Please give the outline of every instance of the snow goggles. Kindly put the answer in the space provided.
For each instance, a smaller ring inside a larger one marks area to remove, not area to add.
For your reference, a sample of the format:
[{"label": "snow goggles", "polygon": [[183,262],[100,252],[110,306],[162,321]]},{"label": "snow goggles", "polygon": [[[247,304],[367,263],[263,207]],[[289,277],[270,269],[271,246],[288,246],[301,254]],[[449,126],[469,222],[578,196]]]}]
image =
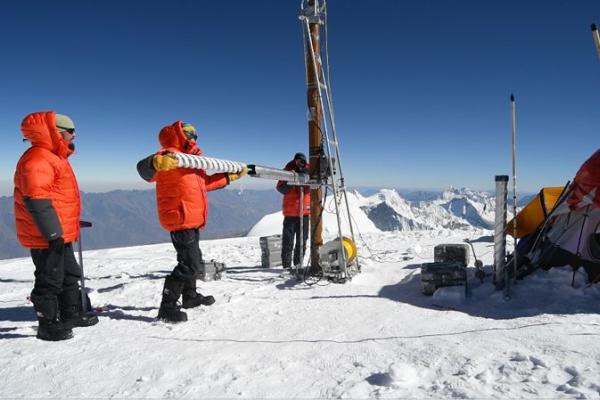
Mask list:
[{"label": "snow goggles", "polygon": [[72,135],[75,134],[75,129],[73,128],[66,128],[58,126],[57,127],[60,132],[67,132]]},{"label": "snow goggles", "polygon": [[194,140],[194,142],[197,138],[196,130],[195,129],[191,124],[183,123],[182,124],[182,129],[185,135],[188,140]]},{"label": "snow goggles", "polygon": [[192,140],[196,141],[197,139],[197,134],[194,132],[190,132],[184,131],[184,133],[186,137],[188,140]]}]

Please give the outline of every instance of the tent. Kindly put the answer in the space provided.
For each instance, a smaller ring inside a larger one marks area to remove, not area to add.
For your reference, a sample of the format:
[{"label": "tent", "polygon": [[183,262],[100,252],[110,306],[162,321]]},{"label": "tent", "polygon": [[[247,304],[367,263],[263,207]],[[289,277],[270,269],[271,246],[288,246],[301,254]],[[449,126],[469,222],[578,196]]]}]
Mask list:
[{"label": "tent", "polygon": [[[522,238],[517,247],[517,277],[521,278],[539,267],[547,268],[570,265],[575,271],[582,267],[587,273],[589,282],[595,283],[600,281],[600,150],[598,150],[581,166],[570,186],[563,188],[545,188],[516,216],[517,226],[516,238]],[[512,235],[513,220],[509,224],[507,233]],[[512,256],[505,266],[508,267],[512,262]]]},{"label": "tent", "polygon": [[539,193],[517,214],[516,218],[510,221],[507,226],[506,230],[509,235],[514,236],[514,223],[517,222],[516,227],[517,228],[516,237],[520,239],[535,232],[547,217],[549,213],[554,207],[563,191],[564,187],[546,187],[541,189]]}]

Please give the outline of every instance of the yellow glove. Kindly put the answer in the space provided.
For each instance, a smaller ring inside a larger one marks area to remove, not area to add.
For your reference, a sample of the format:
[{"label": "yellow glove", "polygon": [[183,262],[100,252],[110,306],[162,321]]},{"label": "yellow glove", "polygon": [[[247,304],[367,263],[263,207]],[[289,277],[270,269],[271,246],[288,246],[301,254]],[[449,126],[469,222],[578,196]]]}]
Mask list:
[{"label": "yellow glove", "polygon": [[236,173],[230,173],[228,174],[228,178],[230,183],[246,175],[247,175],[248,171],[247,167],[245,165],[240,172]]},{"label": "yellow glove", "polygon": [[164,154],[159,154],[155,155],[152,161],[153,166],[156,171],[166,171],[174,169],[178,167],[178,161],[173,153],[166,153]]}]

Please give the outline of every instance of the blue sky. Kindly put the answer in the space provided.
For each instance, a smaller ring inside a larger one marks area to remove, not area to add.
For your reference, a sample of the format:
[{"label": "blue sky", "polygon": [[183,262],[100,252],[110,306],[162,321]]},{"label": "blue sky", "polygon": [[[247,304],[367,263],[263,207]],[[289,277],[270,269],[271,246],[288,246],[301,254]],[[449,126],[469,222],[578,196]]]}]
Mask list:
[{"label": "blue sky", "polygon": [[[532,192],[544,185],[561,185],[573,176],[582,162],[598,148],[600,133],[600,66],[591,37],[590,23],[600,23],[599,1],[459,1],[329,0],[329,44],[335,112],[346,180],[352,186],[436,189],[451,185],[491,190],[495,174],[511,174],[510,93],[517,98],[518,189]],[[1,82],[0,125],[4,151],[0,161],[0,195],[11,194],[14,165],[28,144],[21,142],[20,120],[32,111],[53,110],[72,116],[77,127],[77,154],[70,159],[84,191],[148,186],[136,175],[135,162],[158,149],[157,134],[161,127],[179,119],[195,124],[199,131],[199,144],[208,156],[272,166],[283,166],[296,151],[307,151],[306,96],[301,25],[297,18],[300,0],[200,1],[105,1],[3,2],[0,17]],[[242,184],[252,188],[254,179],[246,178]]]}]

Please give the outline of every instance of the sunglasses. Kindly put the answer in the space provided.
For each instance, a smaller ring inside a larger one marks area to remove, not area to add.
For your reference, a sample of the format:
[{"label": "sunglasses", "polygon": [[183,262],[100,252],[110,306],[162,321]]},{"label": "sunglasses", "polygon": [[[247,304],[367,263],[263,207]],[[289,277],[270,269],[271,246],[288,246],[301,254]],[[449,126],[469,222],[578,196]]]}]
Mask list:
[{"label": "sunglasses", "polygon": [[62,132],[67,132],[72,135],[75,134],[75,129],[73,128],[65,128],[58,126],[56,127]]},{"label": "sunglasses", "polygon": [[197,139],[197,134],[193,132],[188,132],[184,131],[185,135],[188,140],[192,140],[196,141]]}]

